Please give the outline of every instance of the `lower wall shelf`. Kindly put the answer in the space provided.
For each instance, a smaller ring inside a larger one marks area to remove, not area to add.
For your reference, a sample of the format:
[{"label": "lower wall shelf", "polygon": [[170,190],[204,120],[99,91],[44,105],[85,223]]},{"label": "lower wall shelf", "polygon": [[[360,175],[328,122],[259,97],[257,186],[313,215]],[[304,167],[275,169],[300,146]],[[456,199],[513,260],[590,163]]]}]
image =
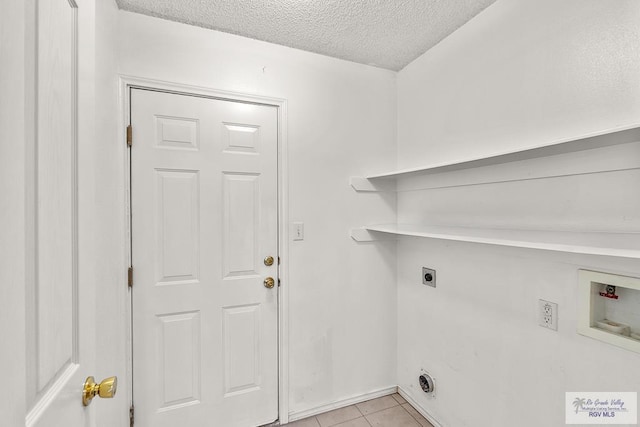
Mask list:
[{"label": "lower wall shelf", "polygon": [[465,227],[389,224],[367,226],[351,230],[351,237],[357,241],[366,241],[387,240],[392,236],[410,236],[488,244],[574,253],[640,259],[640,232],[592,232],[552,231],[512,229],[477,228]]}]

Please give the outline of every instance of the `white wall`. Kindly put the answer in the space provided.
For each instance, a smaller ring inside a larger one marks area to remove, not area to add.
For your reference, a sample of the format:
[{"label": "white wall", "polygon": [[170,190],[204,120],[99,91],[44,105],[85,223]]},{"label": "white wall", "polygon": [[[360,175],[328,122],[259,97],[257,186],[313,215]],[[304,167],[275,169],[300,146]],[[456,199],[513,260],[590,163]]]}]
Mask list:
[{"label": "white wall", "polygon": [[[398,245],[398,377],[400,386],[443,426],[564,426],[564,391],[637,390],[640,373],[640,356],[576,334],[577,269],[582,267],[640,277],[639,263],[628,260],[404,237]],[[400,72],[398,76],[398,166],[404,168],[519,149],[640,121],[640,3],[633,1],[568,0],[531,2],[500,0]],[[423,190],[398,193],[398,222],[583,230],[640,231],[640,201],[636,193],[640,185],[640,142],[582,153],[412,180],[411,187]],[[559,304],[559,330],[555,332],[537,326],[537,304],[539,297]],[[419,390],[416,379],[420,368],[425,368],[438,379],[437,398],[429,399]],[[420,266],[436,268],[438,288],[420,286]]]},{"label": "white wall", "polygon": [[395,142],[396,92],[395,73],[379,69],[226,34],[120,11],[119,66],[122,74],[239,92],[285,98],[288,102],[289,190],[289,219],[305,222],[305,241],[291,242],[289,254],[282,254],[290,267],[288,284],[290,317],[290,381],[289,412],[295,415],[336,401],[396,385],[395,245],[357,244],[349,238],[349,229],[367,222],[395,221],[395,196],[361,195],[354,193],[348,185],[349,176],[392,167],[395,163]]}]

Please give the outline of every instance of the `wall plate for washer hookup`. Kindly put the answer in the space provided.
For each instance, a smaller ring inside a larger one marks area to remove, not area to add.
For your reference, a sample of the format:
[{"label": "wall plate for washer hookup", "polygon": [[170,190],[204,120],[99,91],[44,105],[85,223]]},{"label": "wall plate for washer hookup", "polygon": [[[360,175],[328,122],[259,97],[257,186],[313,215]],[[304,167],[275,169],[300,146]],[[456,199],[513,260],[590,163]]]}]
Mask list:
[{"label": "wall plate for washer hookup", "polygon": [[435,288],[436,286],[436,272],[435,270],[424,267],[422,269],[422,283],[425,285],[430,286]]}]

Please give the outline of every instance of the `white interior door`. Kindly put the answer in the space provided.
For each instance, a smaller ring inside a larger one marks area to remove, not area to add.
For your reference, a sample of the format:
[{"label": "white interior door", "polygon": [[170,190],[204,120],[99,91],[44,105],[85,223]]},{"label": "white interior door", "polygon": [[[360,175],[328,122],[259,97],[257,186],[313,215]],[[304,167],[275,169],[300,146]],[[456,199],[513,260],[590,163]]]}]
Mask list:
[{"label": "white interior door", "polygon": [[[278,418],[277,305],[277,108],[273,107],[137,89],[131,89],[132,134],[131,163],[133,299],[133,393],[137,427],[201,427],[205,426],[250,427],[273,422]],[[273,278],[276,286],[270,289],[263,284],[267,277]],[[270,267],[263,260],[270,255],[276,260]]]},{"label": "white interior door", "polygon": [[77,148],[77,71],[78,27],[76,2],[68,0],[39,0],[34,3],[36,38],[35,145],[29,153],[31,168],[26,173],[30,177],[27,216],[28,265],[27,286],[27,391],[26,395],[27,405],[26,425],[42,427],[81,427],[90,425],[89,413],[82,403],[82,384],[93,368],[94,355],[91,343],[94,331],[92,284],[88,283],[81,288],[78,282],[78,259]]}]

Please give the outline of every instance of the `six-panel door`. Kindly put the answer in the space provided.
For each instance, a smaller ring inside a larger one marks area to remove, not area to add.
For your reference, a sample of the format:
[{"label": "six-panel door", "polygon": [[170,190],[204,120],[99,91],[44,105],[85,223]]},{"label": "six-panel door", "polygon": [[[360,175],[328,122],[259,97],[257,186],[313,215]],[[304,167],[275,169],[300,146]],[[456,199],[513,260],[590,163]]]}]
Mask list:
[{"label": "six-panel door", "polygon": [[137,427],[161,427],[218,425],[228,427],[247,427],[265,424],[277,420],[277,287],[269,289],[262,284],[266,277],[273,277],[277,281],[277,263],[268,267],[262,260],[267,256],[277,256],[277,108],[267,106],[144,90],[132,89],[131,94],[131,120],[133,131],[131,158],[133,301],[133,385]]}]

